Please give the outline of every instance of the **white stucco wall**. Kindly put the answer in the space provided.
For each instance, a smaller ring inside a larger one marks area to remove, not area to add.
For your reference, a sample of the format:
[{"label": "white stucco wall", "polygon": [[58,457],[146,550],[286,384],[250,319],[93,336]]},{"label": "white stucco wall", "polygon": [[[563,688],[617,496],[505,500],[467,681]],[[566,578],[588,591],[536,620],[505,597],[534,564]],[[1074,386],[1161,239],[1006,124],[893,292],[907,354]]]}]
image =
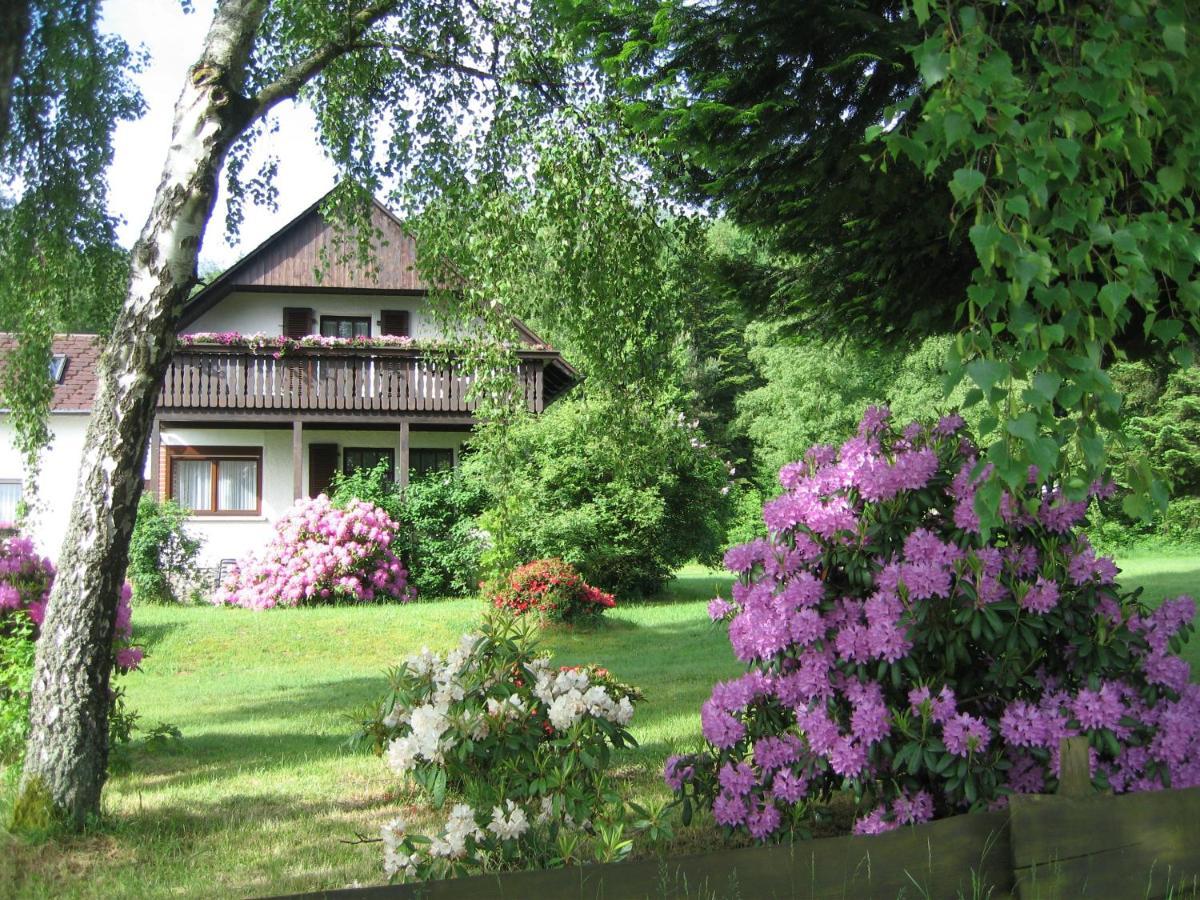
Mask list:
[{"label": "white stucco wall", "polygon": [[[164,428],[161,434],[162,443],[167,446],[261,447],[263,451],[262,495],[262,516],[202,516],[189,519],[189,528],[205,541],[201,561],[206,565],[215,565],[223,559],[239,559],[262,548],[271,537],[274,522],[293,504],[292,433],[290,429],[232,429]],[[319,429],[311,427],[304,429],[302,463],[304,489],[308,487],[309,446],[314,443],[336,443],[340,447],[370,447],[393,448],[399,461],[399,433],[395,430],[376,431]],[[454,450],[456,463],[462,442],[469,436],[467,432],[428,432],[413,430],[410,434],[410,448],[449,448]]]},{"label": "white stucco wall", "polygon": [[[38,482],[38,495],[33,514],[26,531],[33,539],[40,553],[57,561],[65,534],[78,478],[88,418],[86,414],[64,414],[53,414],[49,422],[54,439],[43,456]],[[13,440],[13,429],[8,415],[0,413],[0,480],[24,480],[24,467]]]},{"label": "white stucco wall", "polygon": [[[201,563],[214,566],[222,559],[238,559],[260,549],[270,539],[274,522],[293,503],[292,436],[290,429],[265,429],[175,428],[162,430],[163,445],[263,447],[263,483],[262,516],[192,517],[187,527],[204,540]],[[43,458],[39,481],[39,498],[27,530],[41,553],[56,561],[63,543],[79,472],[88,417],[83,414],[56,414],[50,418],[54,439]],[[313,443],[335,443],[342,447],[390,447],[398,450],[397,430],[362,431],[307,428],[304,433],[303,484],[308,485],[308,446]],[[21,458],[14,445],[12,428],[7,416],[0,413],[0,480],[24,478]],[[463,441],[469,436],[467,432],[430,432],[410,431],[410,448],[453,448],[456,464]]]},{"label": "white stucco wall", "polygon": [[270,335],[282,334],[282,310],[286,307],[306,307],[314,309],[315,325],[319,332],[320,315],[369,316],[371,320],[371,334],[376,337],[381,333],[379,321],[381,310],[409,310],[411,336],[420,339],[433,339],[443,334],[429,310],[425,297],[351,294],[319,294],[238,292],[234,291],[197,319],[183,333],[235,331],[244,334],[264,333]]}]

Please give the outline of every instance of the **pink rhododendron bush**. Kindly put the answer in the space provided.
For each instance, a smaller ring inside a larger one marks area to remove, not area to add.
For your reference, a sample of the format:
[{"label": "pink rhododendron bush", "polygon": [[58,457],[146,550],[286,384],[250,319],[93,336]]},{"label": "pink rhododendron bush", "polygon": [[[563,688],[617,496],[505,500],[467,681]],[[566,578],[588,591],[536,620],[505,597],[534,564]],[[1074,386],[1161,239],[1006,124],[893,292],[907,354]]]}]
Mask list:
[{"label": "pink rhododendron bush", "polygon": [[213,598],[214,602],[258,609],[286,606],[411,599],[405,567],[392,550],[397,526],[384,510],[364,501],[351,501],[343,508],[335,507],[323,493],[316,498],[299,500],[275,525],[275,536],[261,555],[237,563]]},{"label": "pink rhododendron bush", "polygon": [[709,614],[728,623],[730,642],[748,674],[716,686],[701,712],[706,751],[668,760],[665,777],[689,809],[694,800],[711,809],[717,822],[762,840],[805,824],[835,791],[849,790],[858,803],[857,833],[877,833],[908,823],[1002,805],[1010,794],[1055,790],[1062,738],[1087,738],[1094,786],[1119,792],[1200,785],[1200,685],[1189,683],[1189,666],[1173,653],[1194,629],[1195,605],[1189,597],[1168,600],[1153,611],[1115,585],[1116,565],[1095,553],[1077,526],[1087,509],[1032,473],[1024,487],[1000,497],[1000,526],[983,537],[974,499],[987,474],[958,416],[894,431],[885,409],[871,408],[861,422],[858,435],[839,448],[820,445],[779,473],[784,493],[762,511],[771,537],[729,550],[725,565],[739,576],[730,602],[714,599]]}]

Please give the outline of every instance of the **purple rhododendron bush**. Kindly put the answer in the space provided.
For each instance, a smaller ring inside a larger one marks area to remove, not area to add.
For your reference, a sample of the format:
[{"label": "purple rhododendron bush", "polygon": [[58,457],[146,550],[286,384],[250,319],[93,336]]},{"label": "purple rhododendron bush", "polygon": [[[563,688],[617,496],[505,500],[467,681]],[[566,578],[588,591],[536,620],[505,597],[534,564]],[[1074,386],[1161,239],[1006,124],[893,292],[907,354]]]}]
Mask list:
[{"label": "purple rhododendron bush", "polygon": [[214,603],[235,605],[255,609],[286,606],[412,599],[404,565],[391,549],[398,526],[383,509],[364,501],[353,500],[343,508],[334,506],[324,493],[315,498],[299,500],[275,525],[275,536],[262,554],[236,564],[213,598]]},{"label": "purple rhododendron bush", "polygon": [[[41,637],[41,629],[56,571],[50,560],[37,554],[30,538],[15,535],[0,539],[0,762],[12,761],[23,753],[27,732],[35,643]],[[112,665],[114,673],[123,674],[139,667],[143,657],[143,649],[132,644],[131,587],[126,583],[122,588],[118,604],[112,650]],[[121,688],[112,692],[112,717],[118,724],[113,737],[125,740],[136,716],[126,711],[121,701]]]},{"label": "purple rhododendron bush", "polygon": [[857,833],[878,833],[907,823],[1003,805],[1011,793],[1052,792],[1057,783],[1061,739],[1087,737],[1094,786],[1119,792],[1200,785],[1200,685],[1189,683],[1189,666],[1173,653],[1194,629],[1195,604],[1188,596],[1165,602],[1153,611],[1115,585],[1116,565],[1096,554],[1079,528],[1087,502],[1070,500],[1033,472],[1021,491],[1001,495],[999,527],[982,536],[974,497],[989,473],[957,415],[895,431],[886,409],[870,408],[853,438],[840,447],[818,446],[779,472],[784,494],[766,504],[762,514],[771,536],[729,550],[725,565],[739,576],[731,603],[719,598],[709,606],[713,619],[727,621],[732,648],[749,669],[743,677],[716,686],[701,712],[706,751],[668,760],[665,777],[689,808],[693,800],[711,809],[717,822],[765,841],[786,830],[802,829],[836,791],[849,790],[858,805]]}]

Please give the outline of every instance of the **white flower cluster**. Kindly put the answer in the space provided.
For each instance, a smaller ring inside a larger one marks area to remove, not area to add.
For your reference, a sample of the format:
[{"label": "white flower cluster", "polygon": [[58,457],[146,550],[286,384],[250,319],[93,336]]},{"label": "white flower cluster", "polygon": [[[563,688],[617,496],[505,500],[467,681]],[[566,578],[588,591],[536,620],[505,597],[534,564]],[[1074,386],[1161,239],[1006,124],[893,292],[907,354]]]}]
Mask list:
[{"label": "white flower cluster", "polygon": [[504,807],[498,806],[494,808],[492,818],[487,828],[501,840],[517,839],[529,829],[529,822],[524,810],[511,800],[507,800]]},{"label": "white flower cluster", "polygon": [[[453,724],[449,709],[450,704],[463,699],[466,692],[460,680],[481,637],[476,633],[463,635],[458,646],[447,655],[444,661],[427,647],[406,659],[405,666],[411,675],[431,679],[433,691],[430,703],[408,709],[397,706],[382,720],[390,729],[406,723],[411,729],[409,734],[389,742],[387,755],[389,766],[399,774],[405,774],[418,760],[441,762],[445,753],[456,743],[450,731]],[[482,740],[487,734],[487,722],[475,717],[463,724],[475,740]]]},{"label": "white flower cluster", "polygon": [[381,835],[384,845],[384,868],[388,878],[402,872],[406,878],[414,878],[417,874],[418,855],[407,851],[401,844],[406,832],[406,824],[402,818],[397,817],[381,827]]},{"label": "white flower cluster", "polygon": [[543,670],[538,674],[534,689],[535,695],[547,705],[547,716],[555,729],[562,731],[574,725],[585,715],[601,718],[622,726],[628,725],[632,719],[634,706],[626,696],[616,701],[601,684],[591,684],[586,671],[579,669],[565,669],[555,674]]},{"label": "white flower cluster", "polygon": [[466,803],[455,804],[450,813],[442,835],[432,838],[428,849],[431,856],[459,859],[465,856],[467,851],[466,843],[468,838],[480,839],[483,834],[476,822],[474,810]]},{"label": "white flower cluster", "polygon": [[[389,878],[401,873],[407,879],[422,877],[420,865],[438,859],[461,860],[479,852],[479,847],[469,847],[468,842],[473,840],[478,844],[486,839],[488,831],[499,841],[517,840],[530,830],[530,822],[524,809],[509,799],[501,806],[495,807],[485,831],[478,823],[476,811],[468,804],[460,803],[453,806],[440,833],[429,838],[423,850],[420,841],[406,841],[407,827],[402,817],[394,819],[380,828],[384,847],[384,869]],[[545,797],[541,802],[541,813],[538,818],[539,825],[548,821],[553,809],[553,801]]]},{"label": "white flower cluster", "polygon": [[409,734],[392,740],[388,747],[388,764],[398,775],[407,772],[419,758],[431,762],[442,762],[444,751],[453,746],[453,742],[442,737],[451,724],[445,708],[431,705],[423,705],[412,710],[409,723],[412,729]]}]

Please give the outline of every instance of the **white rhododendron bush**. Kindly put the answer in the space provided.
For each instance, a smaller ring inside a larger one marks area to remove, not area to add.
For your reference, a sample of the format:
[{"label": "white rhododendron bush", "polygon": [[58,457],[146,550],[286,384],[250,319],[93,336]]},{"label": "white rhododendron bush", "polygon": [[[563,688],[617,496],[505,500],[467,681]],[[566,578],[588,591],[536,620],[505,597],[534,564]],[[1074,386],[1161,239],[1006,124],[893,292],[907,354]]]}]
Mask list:
[{"label": "white rhododendron bush", "polygon": [[635,745],[628,728],[642,693],[595,666],[555,668],[538,650],[533,626],[492,613],[477,632],[464,635],[456,648],[445,655],[423,650],[389,674],[390,691],[360,736],[371,741],[395,774],[420,786],[438,809],[444,807],[448,793],[456,797],[443,826],[435,835],[412,834],[398,818],[382,828],[387,874],[419,879],[541,864],[566,856],[598,817],[623,808],[605,778],[613,749]]}]

